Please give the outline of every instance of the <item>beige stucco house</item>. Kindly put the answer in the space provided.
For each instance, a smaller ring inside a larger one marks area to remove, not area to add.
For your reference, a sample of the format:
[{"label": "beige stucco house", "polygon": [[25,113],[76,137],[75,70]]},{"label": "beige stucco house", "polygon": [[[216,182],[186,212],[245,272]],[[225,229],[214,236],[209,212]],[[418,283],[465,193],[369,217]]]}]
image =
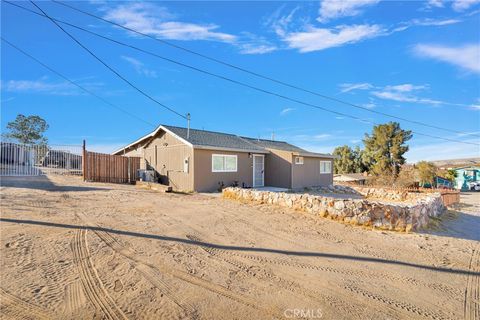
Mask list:
[{"label": "beige stucco house", "polygon": [[292,189],[315,186],[325,186],[333,183],[332,165],[333,155],[309,152],[286,142],[242,137],[236,135],[202,130],[190,129],[165,125],[160,125],[157,129],[132,143],[114,152],[115,155],[135,156],[142,157],[142,169],[150,169],[155,171],[160,183],[172,186],[176,190],[204,192],[215,191],[224,186],[230,186],[235,184],[241,187],[261,187],[268,186]]}]

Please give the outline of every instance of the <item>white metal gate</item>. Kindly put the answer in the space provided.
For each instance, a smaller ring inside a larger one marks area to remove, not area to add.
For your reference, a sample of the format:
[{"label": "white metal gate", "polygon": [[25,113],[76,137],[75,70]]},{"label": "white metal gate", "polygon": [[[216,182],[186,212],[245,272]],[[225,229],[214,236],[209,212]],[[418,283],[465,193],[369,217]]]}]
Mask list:
[{"label": "white metal gate", "polygon": [[29,145],[7,142],[0,142],[0,176],[34,176],[48,174],[71,175],[82,175],[82,146],[76,145]]}]

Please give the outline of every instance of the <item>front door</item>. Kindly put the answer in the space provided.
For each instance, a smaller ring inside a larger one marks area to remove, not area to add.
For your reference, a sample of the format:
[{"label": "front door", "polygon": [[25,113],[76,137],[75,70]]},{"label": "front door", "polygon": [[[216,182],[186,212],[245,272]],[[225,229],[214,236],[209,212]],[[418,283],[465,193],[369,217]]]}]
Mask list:
[{"label": "front door", "polygon": [[264,185],[264,155],[253,155],[253,187],[263,187]]}]

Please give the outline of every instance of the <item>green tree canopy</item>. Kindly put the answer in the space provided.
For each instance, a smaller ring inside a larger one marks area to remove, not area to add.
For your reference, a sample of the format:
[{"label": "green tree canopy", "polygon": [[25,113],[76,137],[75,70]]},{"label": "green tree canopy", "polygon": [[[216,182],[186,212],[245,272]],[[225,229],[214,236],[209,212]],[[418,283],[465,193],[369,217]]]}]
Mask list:
[{"label": "green tree canopy", "polygon": [[419,161],[416,166],[420,183],[423,187],[426,184],[434,185],[434,180],[437,172],[437,168],[436,167],[433,163],[425,161]]},{"label": "green tree canopy", "polygon": [[353,150],[349,146],[345,145],[344,146],[336,147],[333,152],[333,155],[336,157],[334,161],[334,173],[353,173],[355,169],[355,160]]},{"label": "green tree canopy", "polygon": [[368,172],[370,168],[370,162],[369,158],[365,155],[365,150],[359,149],[361,148],[357,145],[353,151],[354,159],[354,172],[359,173],[361,173]]},{"label": "green tree canopy", "polygon": [[35,115],[26,116],[22,114],[19,114],[14,121],[8,123],[6,128],[10,131],[3,135],[5,138],[17,140],[18,142],[26,144],[47,144],[47,139],[44,135],[45,132],[49,127],[46,121],[39,116]]},{"label": "green tree canopy", "polygon": [[445,178],[452,182],[454,182],[457,177],[458,176],[457,171],[453,170],[454,169],[450,169],[448,170],[447,170],[445,174]]},{"label": "green tree canopy", "polygon": [[373,127],[373,131],[371,135],[366,134],[363,141],[365,145],[365,152],[367,156],[372,161],[371,172],[376,175],[382,175],[389,174],[395,177],[398,175],[401,165],[405,163],[405,158],[402,156],[410,149],[405,143],[411,139],[412,135],[411,131],[401,129],[399,123],[395,122],[388,122],[390,123],[378,125]]}]

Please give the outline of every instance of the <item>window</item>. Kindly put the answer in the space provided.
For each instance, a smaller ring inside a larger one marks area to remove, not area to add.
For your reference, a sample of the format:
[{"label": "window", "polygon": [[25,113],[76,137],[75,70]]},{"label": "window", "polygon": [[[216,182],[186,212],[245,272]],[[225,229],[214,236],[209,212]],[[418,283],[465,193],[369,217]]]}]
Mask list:
[{"label": "window", "polygon": [[331,161],[320,161],[320,173],[323,174],[330,174],[332,172],[331,169]]},{"label": "window", "polygon": [[237,156],[235,155],[219,155],[215,154],[213,155],[212,156],[212,172],[237,172]]},{"label": "window", "polygon": [[295,156],[295,164],[303,164],[304,162],[304,161],[303,157],[301,157],[297,156],[296,158]]}]

